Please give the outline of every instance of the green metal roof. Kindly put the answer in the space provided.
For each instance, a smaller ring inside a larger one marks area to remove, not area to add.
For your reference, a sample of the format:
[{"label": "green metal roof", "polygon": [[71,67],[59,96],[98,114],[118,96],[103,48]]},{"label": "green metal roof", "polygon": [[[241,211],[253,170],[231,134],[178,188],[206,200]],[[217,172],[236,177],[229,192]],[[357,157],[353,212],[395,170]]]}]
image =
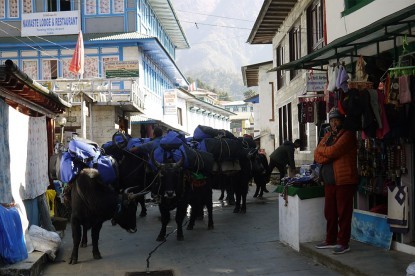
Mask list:
[{"label": "green metal roof", "polygon": [[402,37],[406,35],[411,37],[415,37],[415,4],[400,11],[385,17],[361,29],[337,39],[333,41],[324,47],[297,60],[273,68],[268,72],[279,70],[307,69],[328,64],[330,60],[343,58],[349,56],[357,56],[360,52],[371,51],[376,53],[380,43],[391,41],[395,41],[395,52],[399,50],[396,47],[402,46],[397,44],[396,37]]}]

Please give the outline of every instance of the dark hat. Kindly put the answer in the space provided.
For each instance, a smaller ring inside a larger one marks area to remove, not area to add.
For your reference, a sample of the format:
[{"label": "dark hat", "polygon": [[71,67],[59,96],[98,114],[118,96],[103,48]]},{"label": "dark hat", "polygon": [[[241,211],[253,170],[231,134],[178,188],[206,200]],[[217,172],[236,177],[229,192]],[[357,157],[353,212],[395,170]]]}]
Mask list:
[{"label": "dark hat", "polygon": [[333,118],[338,118],[343,119],[344,117],[340,112],[338,109],[339,108],[332,108],[329,113],[329,120],[331,120]]}]

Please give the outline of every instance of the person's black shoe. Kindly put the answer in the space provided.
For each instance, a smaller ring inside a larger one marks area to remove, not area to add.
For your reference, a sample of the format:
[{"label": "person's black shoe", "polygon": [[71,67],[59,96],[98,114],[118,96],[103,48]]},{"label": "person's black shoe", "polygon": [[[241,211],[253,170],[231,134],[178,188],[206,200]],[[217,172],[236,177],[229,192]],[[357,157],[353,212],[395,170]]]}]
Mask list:
[{"label": "person's black shoe", "polygon": [[256,194],[254,194],[253,197],[255,198],[259,195]]},{"label": "person's black shoe", "polygon": [[264,189],[265,194],[266,193],[268,193],[270,192],[266,189]]}]

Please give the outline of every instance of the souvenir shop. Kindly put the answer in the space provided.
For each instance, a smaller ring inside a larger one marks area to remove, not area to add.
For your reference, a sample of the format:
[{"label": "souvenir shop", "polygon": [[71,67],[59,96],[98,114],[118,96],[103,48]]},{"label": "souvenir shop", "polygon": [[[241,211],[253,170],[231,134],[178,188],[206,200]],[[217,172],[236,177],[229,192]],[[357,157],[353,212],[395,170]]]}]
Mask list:
[{"label": "souvenir shop", "polygon": [[[412,172],[408,171],[408,166],[412,167],[413,145],[415,134],[414,118],[415,114],[415,107],[413,99],[415,100],[415,58],[405,49],[410,46],[405,44],[405,39],[402,53],[396,62],[386,54],[373,58],[367,58],[359,57],[356,62],[355,73],[352,80],[348,80],[343,73],[345,69],[342,65],[333,68],[332,76],[337,75],[336,85],[332,92],[329,81],[328,92],[328,107],[337,106],[346,116],[344,126],[357,131],[358,139],[358,166],[360,179],[355,205],[356,210],[366,211],[373,214],[385,215],[387,224],[389,229],[385,228],[382,235],[384,239],[398,242],[411,241],[410,224],[413,220],[413,213],[409,208],[409,203],[413,198],[412,194],[413,181]],[[359,227],[359,222],[354,221],[354,228]]]},{"label": "souvenir shop", "polygon": [[298,97],[298,120],[299,124],[315,124],[318,129],[318,137],[322,137],[328,124],[326,117],[331,108],[336,107],[346,116],[344,127],[355,130],[358,138],[358,166],[359,176],[358,191],[355,198],[355,215],[352,227],[358,228],[366,224],[368,217],[382,220],[382,228],[376,225],[371,229],[358,229],[365,233],[376,233],[385,243],[384,248],[415,254],[415,208],[415,146],[415,42],[413,18],[413,12],[405,11],[383,19],[330,43],[325,47],[294,61],[279,66],[277,70],[308,70],[308,74],[313,73],[327,73],[327,83],[324,91],[303,94]]},{"label": "souvenir shop", "polygon": [[[384,52],[374,56],[358,56],[356,61],[347,65],[340,63],[332,64],[328,71],[328,83],[323,96],[319,95],[309,98],[299,98],[299,123],[315,123],[320,129],[321,137],[327,124],[322,123],[322,114],[326,114],[331,108],[336,107],[345,115],[344,127],[356,131],[358,138],[358,159],[359,179],[357,196],[355,198],[355,214],[351,227],[358,232],[368,217],[380,221],[373,224],[374,229],[362,229],[365,235],[372,230],[384,241],[383,247],[387,249],[392,248],[409,253],[415,254],[415,249],[409,245],[415,240],[414,221],[415,217],[413,208],[414,202],[414,170],[415,114],[415,45],[409,44],[405,35],[397,58],[390,52]],[[355,239],[367,241],[368,237],[355,237]],[[375,243],[379,241],[368,241]]]}]

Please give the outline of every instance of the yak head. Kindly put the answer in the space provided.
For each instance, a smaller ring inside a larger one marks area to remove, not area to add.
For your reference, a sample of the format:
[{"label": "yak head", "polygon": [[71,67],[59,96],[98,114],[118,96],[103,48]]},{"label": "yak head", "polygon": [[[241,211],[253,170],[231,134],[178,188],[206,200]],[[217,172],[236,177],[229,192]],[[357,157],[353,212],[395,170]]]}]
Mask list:
[{"label": "yak head", "polygon": [[113,219],[113,223],[119,224],[125,230],[130,233],[135,233],[137,230],[136,215],[137,207],[137,203],[135,199],[129,198],[128,194],[125,192],[118,195],[117,206],[116,212]]},{"label": "yak head", "polygon": [[183,170],[182,166],[184,161],[184,155],[182,151],[181,158],[176,162],[171,158],[167,159],[164,163],[159,163],[154,157],[154,150],[150,155],[153,163],[156,167],[159,173],[158,194],[159,195],[170,199],[175,197],[177,194],[182,192],[183,174]]}]

